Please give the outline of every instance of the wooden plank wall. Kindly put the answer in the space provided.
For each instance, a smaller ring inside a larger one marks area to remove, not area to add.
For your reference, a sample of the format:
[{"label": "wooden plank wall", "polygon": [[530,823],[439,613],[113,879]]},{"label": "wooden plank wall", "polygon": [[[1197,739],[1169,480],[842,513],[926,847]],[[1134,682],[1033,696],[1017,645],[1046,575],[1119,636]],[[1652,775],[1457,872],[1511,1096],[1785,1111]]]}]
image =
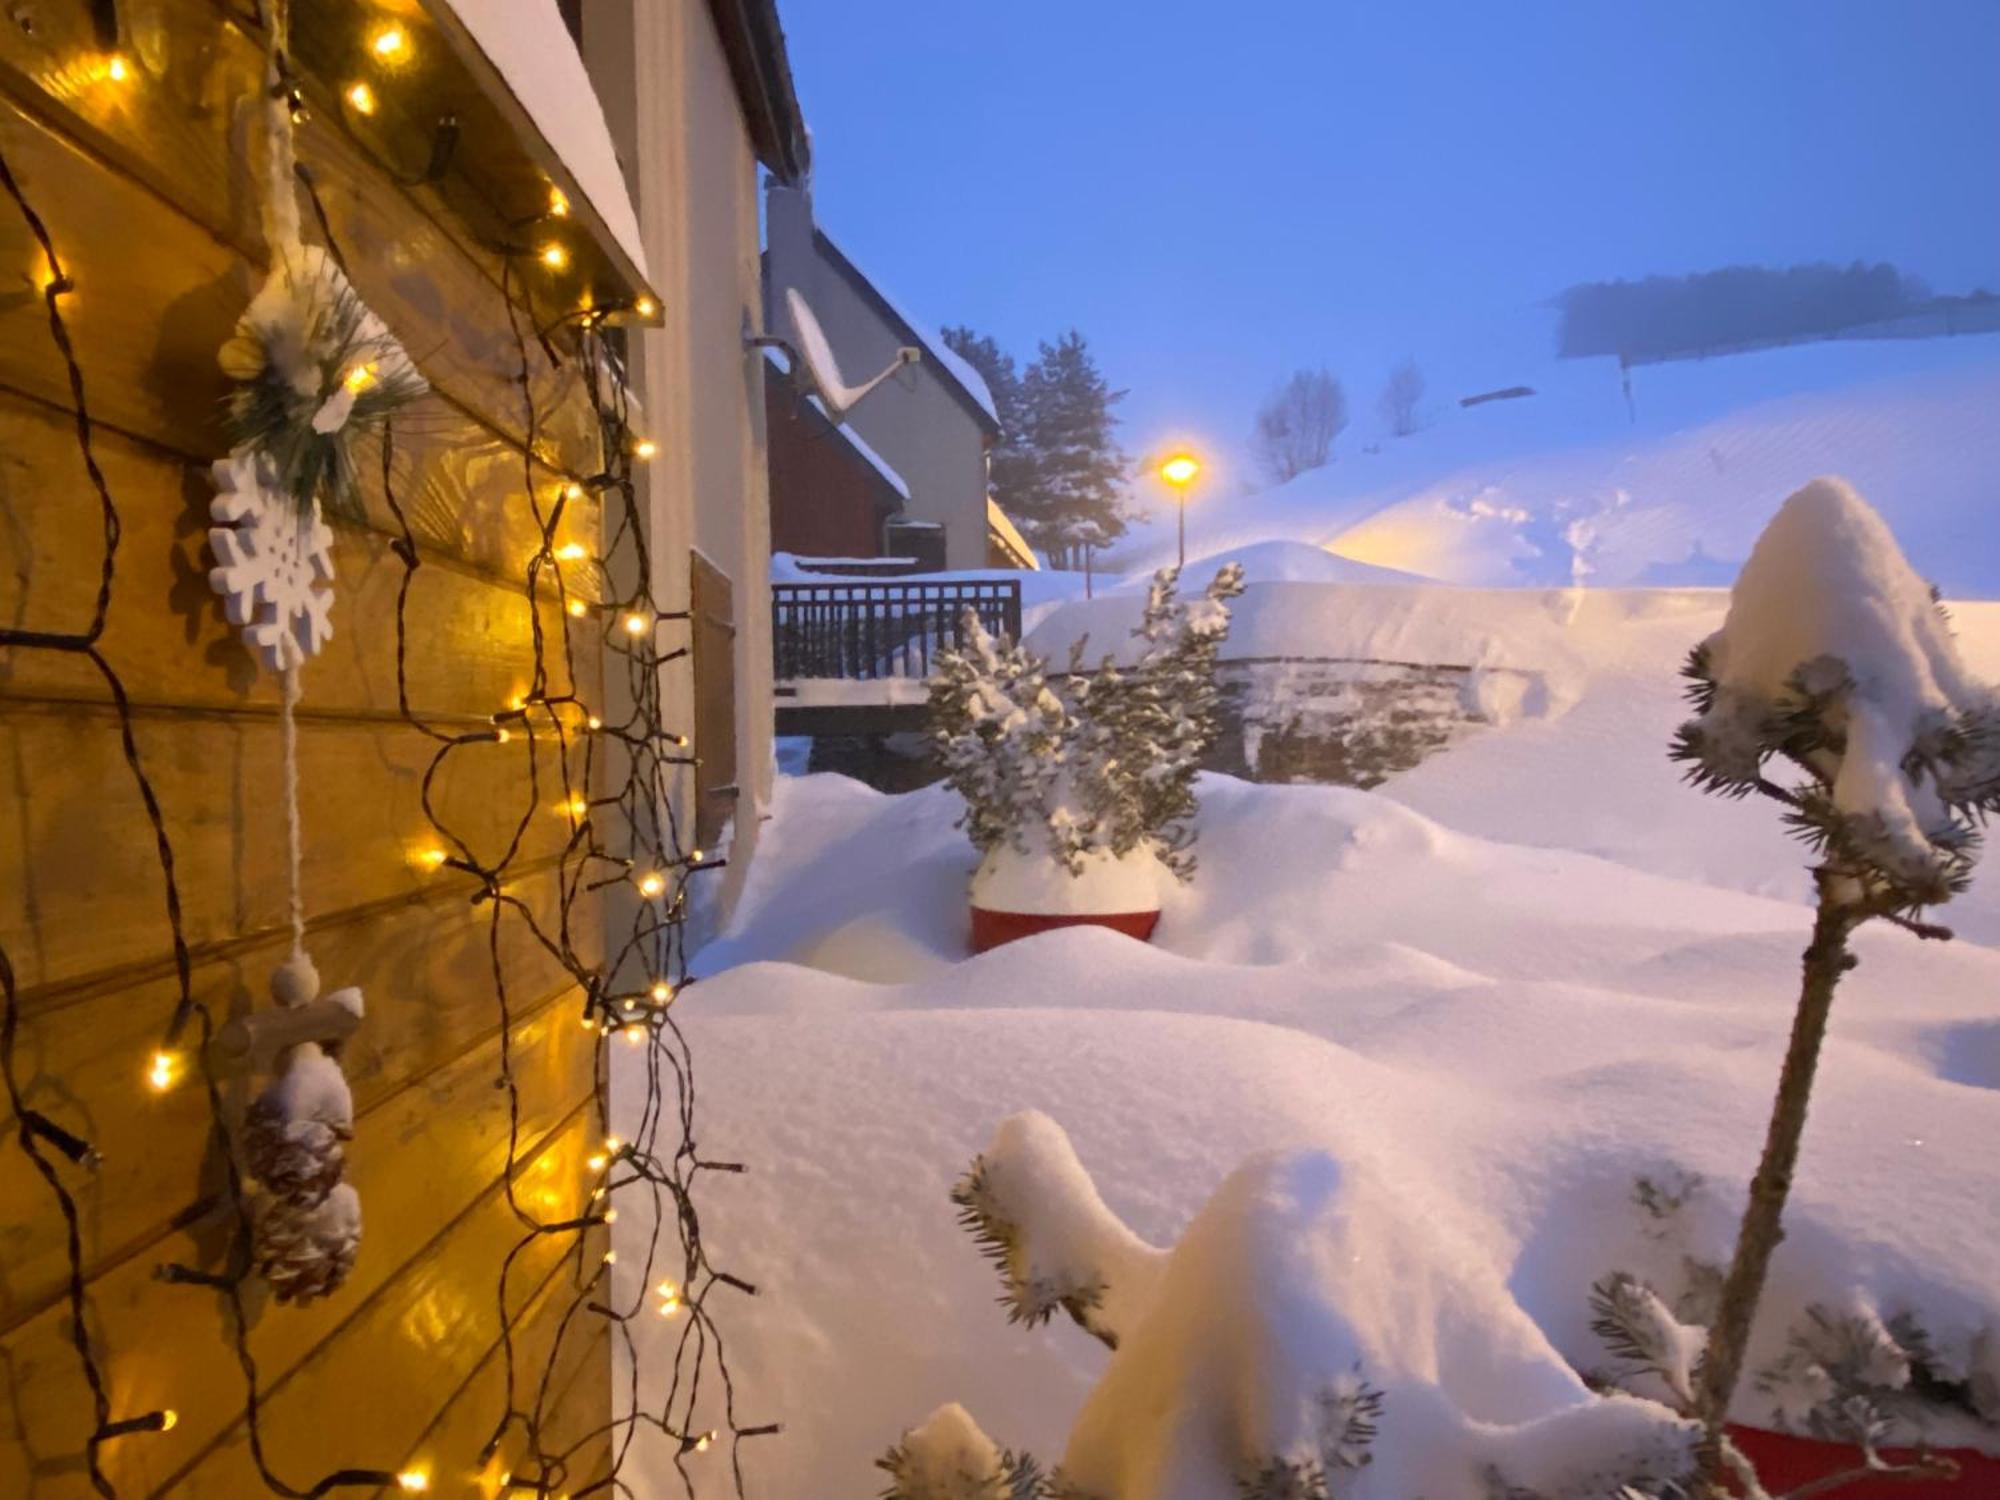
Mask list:
[{"label": "wooden plank wall", "polygon": [[[0,151],[47,223],[77,287],[64,303],[98,423],[97,450],[124,525],[105,651],[131,691],[137,745],[167,816],[199,995],[222,1016],[260,1005],[286,942],[276,685],[246,654],[206,582],[207,463],[223,451],[217,353],[264,268],[250,158],[260,43],[216,0],[126,0],[135,75],[115,85],[90,65],[89,6],[40,0],[0,24]],[[296,1486],[343,1465],[428,1467],[438,1493],[467,1493],[502,1407],[498,1272],[520,1229],[501,1192],[510,1134],[488,948],[495,908],[469,904],[469,878],[427,867],[419,788],[432,748],[398,713],[395,670],[396,531],[370,454],[366,524],[338,528],[333,641],[306,669],[300,726],[309,943],[328,985],[361,984],[369,1014],[344,1059],[359,1113],[348,1165],[367,1223],[358,1268],[343,1291],[305,1310],[253,1305],[250,1343],[265,1382],[264,1439],[274,1466]],[[99,676],[78,658],[0,647],[0,934],[23,989],[18,1061],[32,1103],[103,1151],[101,1170],[64,1172],[79,1199],[92,1332],[104,1352],[114,1414],[174,1407],[175,1429],[107,1444],[102,1456],[121,1495],[244,1497],[263,1493],[244,1441],[243,1391],[219,1297],[155,1279],[160,1262],[213,1266],[223,1227],[204,1091],[141,1084],[176,997],[158,861]],[[598,702],[601,660],[595,628],[526,593],[524,566],[539,540],[527,493],[519,362],[496,259],[424,189],[402,186],[317,109],[298,142],[360,291],[419,359],[436,391],[398,424],[392,475],[425,560],[409,599],[411,704],[435,724],[477,726],[529,684],[531,610],[575,641],[579,693]],[[66,380],[40,306],[41,261],[12,202],[0,199],[0,622],[72,630],[88,622],[101,552],[100,522],[76,452]],[[0,1124],[0,1496],[55,1500],[90,1492],[79,1460],[92,1418],[69,1333],[64,1228],[50,1195]],[[591,1103],[592,1046],[562,969],[505,918],[497,941],[513,997],[512,1058],[521,1093],[517,1190],[546,1209],[571,1206],[604,1128]],[[454,758],[434,797],[483,857],[496,857],[535,792],[520,738]],[[594,420],[574,373],[532,350],[530,384],[540,411],[537,486],[599,471]],[[521,1257],[504,1309],[535,1376],[579,1266],[553,1237]],[[559,1426],[586,1431],[609,1414],[606,1346],[567,1341]],[[536,810],[514,890],[543,919],[554,913],[565,820],[553,804]],[[595,507],[570,506],[562,540],[597,541]],[[553,803],[554,764],[543,750],[539,800]]]}]

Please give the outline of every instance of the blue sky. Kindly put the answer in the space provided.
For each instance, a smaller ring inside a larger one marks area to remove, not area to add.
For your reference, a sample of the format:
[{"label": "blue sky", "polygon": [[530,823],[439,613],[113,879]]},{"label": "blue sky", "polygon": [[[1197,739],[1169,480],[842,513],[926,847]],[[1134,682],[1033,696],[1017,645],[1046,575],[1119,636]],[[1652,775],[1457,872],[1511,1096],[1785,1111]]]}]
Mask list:
[{"label": "blue sky", "polygon": [[1396,358],[1414,352],[1441,388],[1508,383],[1541,333],[1537,303],[1576,280],[1703,269],[1734,262],[1888,259],[1948,290],[2000,285],[2000,0],[1572,0],[1568,3],[1313,0],[779,0],[813,140],[819,219],[893,296],[932,323],[970,322],[1025,357],[1040,337],[1081,328],[1114,383],[1127,388],[1125,444],[1137,453],[1172,432],[1240,446],[1259,397],[1293,366],[1328,363],[1363,408]]}]

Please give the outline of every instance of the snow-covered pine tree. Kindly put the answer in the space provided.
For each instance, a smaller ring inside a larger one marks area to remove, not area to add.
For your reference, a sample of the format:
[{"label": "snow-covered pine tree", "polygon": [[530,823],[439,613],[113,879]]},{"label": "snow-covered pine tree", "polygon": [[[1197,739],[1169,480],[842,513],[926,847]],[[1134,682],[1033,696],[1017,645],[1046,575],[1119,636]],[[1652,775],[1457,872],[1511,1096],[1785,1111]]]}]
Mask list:
[{"label": "snow-covered pine tree", "polygon": [[1075,876],[1091,856],[1124,857],[1146,846],[1183,882],[1192,877],[1196,777],[1217,730],[1217,658],[1231,619],[1228,602],[1242,593],[1242,568],[1228,563],[1194,601],[1177,598],[1177,570],[1163,570],[1154,578],[1140,626],[1138,659],[1122,670],[1108,656],[1093,673],[1074,652],[1068,673],[1052,678],[1045,663],[1018,643],[990,634],[969,609],[960,622],[962,646],[940,652],[930,686],[933,738],[948,783],[966,802],[961,824],[982,856],[1004,847],[1031,857],[1045,853]]},{"label": "snow-covered pine tree", "polygon": [[1199,600],[1178,598],[1179,570],[1163,569],[1153,577],[1137,636],[1143,647],[1133,668],[1120,673],[1107,662],[1091,692],[1081,776],[1085,807],[1098,826],[1102,843],[1120,856],[1150,838],[1166,866],[1183,882],[1193,875],[1192,818],[1196,809],[1195,784],[1202,759],[1215,740],[1220,692],[1216,675],[1217,657],[1230,625],[1229,602],[1244,591],[1241,565],[1231,562],[1218,571]]},{"label": "snow-covered pine tree", "polygon": [[[1781,803],[1787,824],[1815,851],[1816,915],[1770,1127],[1699,1374],[1695,1405],[1704,1424],[1703,1478],[1714,1481],[1725,1463],[1724,1427],[1794,1171],[1819,1056],[1839,978],[1856,963],[1848,941],[1863,923],[1885,919],[1927,939],[1950,936],[1921,915],[1965,887],[1978,853],[1977,822],[2000,808],[2000,698],[1965,670],[1938,602],[1904,557],[1887,525],[1845,481],[1822,477],[1790,496],[1758,540],[1738,579],[1723,628],[1695,650],[1686,669],[1696,716],[1682,728],[1673,750],[1699,786],[1733,798],[1755,793]],[[1770,779],[1774,759],[1798,773],[1791,786]]]},{"label": "snow-covered pine tree", "polygon": [[[1006,844],[1022,854],[1035,853],[1029,838],[1047,828],[1054,789],[1063,776],[1079,726],[1069,707],[1048,683],[1044,662],[1004,635],[995,639],[968,606],[961,619],[962,646],[940,652],[928,689],[933,738],[949,784],[966,806],[960,824],[982,856]],[[1065,864],[1075,861],[1080,832],[1066,830],[1049,851]]]},{"label": "snow-covered pine tree", "polygon": [[1125,523],[1118,507],[1130,461],[1116,442],[1114,408],[1125,392],[1112,390],[1098,369],[1082,335],[1072,329],[1053,344],[1045,342],[1021,381],[1028,433],[1035,463],[1036,498],[1022,517],[1028,537],[1058,567],[1073,567],[1079,558],[1083,527],[1091,527],[1092,545],[1100,548],[1124,533]]}]

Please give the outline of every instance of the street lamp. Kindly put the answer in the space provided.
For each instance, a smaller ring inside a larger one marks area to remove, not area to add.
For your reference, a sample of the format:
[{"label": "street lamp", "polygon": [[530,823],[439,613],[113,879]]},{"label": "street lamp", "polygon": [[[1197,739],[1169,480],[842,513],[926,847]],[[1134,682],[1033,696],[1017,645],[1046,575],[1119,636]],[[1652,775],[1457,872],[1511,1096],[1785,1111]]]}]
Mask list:
[{"label": "street lamp", "polygon": [[1176,496],[1178,513],[1178,548],[1179,566],[1185,566],[1185,504],[1188,487],[1201,471],[1201,463],[1189,453],[1180,451],[1167,458],[1160,466],[1159,475],[1173,490]]}]

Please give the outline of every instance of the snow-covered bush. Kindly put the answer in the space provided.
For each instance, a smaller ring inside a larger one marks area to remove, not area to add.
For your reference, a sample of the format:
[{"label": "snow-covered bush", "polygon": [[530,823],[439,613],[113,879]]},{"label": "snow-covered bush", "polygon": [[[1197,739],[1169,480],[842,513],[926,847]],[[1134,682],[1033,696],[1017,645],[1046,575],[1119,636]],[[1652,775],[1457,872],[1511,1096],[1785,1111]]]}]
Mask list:
[{"label": "snow-covered bush", "polygon": [[1028,858],[1046,857],[1075,877],[1089,862],[1151,852],[1183,881],[1191,877],[1195,783],[1201,759],[1216,735],[1216,660],[1229,625],[1228,601],[1242,592],[1242,569],[1231,563],[1220,570],[1199,599],[1179,599],[1177,569],[1161,570],[1152,582],[1137,638],[1143,643],[1135,664],[1120,670],[1107,658],[1094,672],[1083,669],[1081,645],[1073,652],[1068,672],[1060,675],[1018,643],[989,634],[969,608],[962,622],[963,647],[942,652],[929,687],[933,732],[947,781],[965,800],[964,828],[982,856],[1009,849]]},{"label": "snow-covered bush", "polygon": [[[1717,1476],[1727,1460],[1723,1433],[1796,1163],[1815,1072],[1839,978],[1856,963],[1848,939],[1866,921],[1885,918],[1927,939],[1951,935],[1921,915],[1965,887],[1978,851],[1978,823],[2000,806],[2000,700],[1966,671],[1934,593],[1913,571],[1884,521],[1842,480],[1822,477],[1790,496],[1758,540],[1737,581],[1723,628],[1696,649],[1687,668],[1696,713],[1673,746],[1699,786],[1737,798],[1754,792],[1782,804],[1785,819],[1814,850],[1818,910],[1803,964],[1801,993],[1767,1140],[1691,1394],[1704,1428],[1703,1475]],[[1603,1321],[1630,1328],[1629,1342],[1646,1362],[1673,1361],[1681,1338],[1631,1286],[1600,1286]],[[1875,1434],[1857,1406],[1844,1423],[1871,1453]],[[1774,760],[1800,773],[1791,786],[1770,779]]]},{"label": "snow-covered bush", "polygon": [[[1000,1269],[1004,1303],[1013,1319],[1038,1324],[1060,1308],[1115,1351],[1040,1493],[1061,1500],[1632,1500],[1678,1500],[1693,1457],[1694,1425],[1661,1405],[1619,1394],[1593,1396],[1514,1300],[1503,1282],[1432,1213],[1403,1199],[1394,1185],[1312,1149],[1261,1153],[1223,1182],[1171,1250],[1148,1245],[1108,1208],[1057,1123],[1032,1111],[1006,1120],[953,1192],[965,1222]],[[943,1407],[882,1460],[896,1478],[895,1500],[1015,1500],[1024,1460],[1003,1454],[959,1407]]]},{"label": "snow-covered bush", "polygon": [[[1809,1302],[1790,1329],[1781,1353],[1753,1372],[1752,1383],[1761,1401],[1753,1415],[1758,1425],[1861,1448],[1865,1463],[1880,1463],[1879,1448],[1990,1447],[2000,1433],[2000,1348],[1989,1330],[1979,1323],[1939,1339],[1907,1309],[1888,1314],[1855,1292],[1839,1306]],[[1696,1381],[1724,1275],[1723,1267],[1684,1251],[1677,1266],[1653,1284],[1622,1270],[1606,1276],[1591,1289],[1592,1328],[1614,1363],[1589,1374],[1592,1383],[1658,1399],[1692,1416],[1696,1405]],[[1699,1176],[1676,1172],[1671,1189],[1641,1177],[1632,1196],[1655,1239],[1683,1239],[1682,1209],[1707,1191]]]}]

